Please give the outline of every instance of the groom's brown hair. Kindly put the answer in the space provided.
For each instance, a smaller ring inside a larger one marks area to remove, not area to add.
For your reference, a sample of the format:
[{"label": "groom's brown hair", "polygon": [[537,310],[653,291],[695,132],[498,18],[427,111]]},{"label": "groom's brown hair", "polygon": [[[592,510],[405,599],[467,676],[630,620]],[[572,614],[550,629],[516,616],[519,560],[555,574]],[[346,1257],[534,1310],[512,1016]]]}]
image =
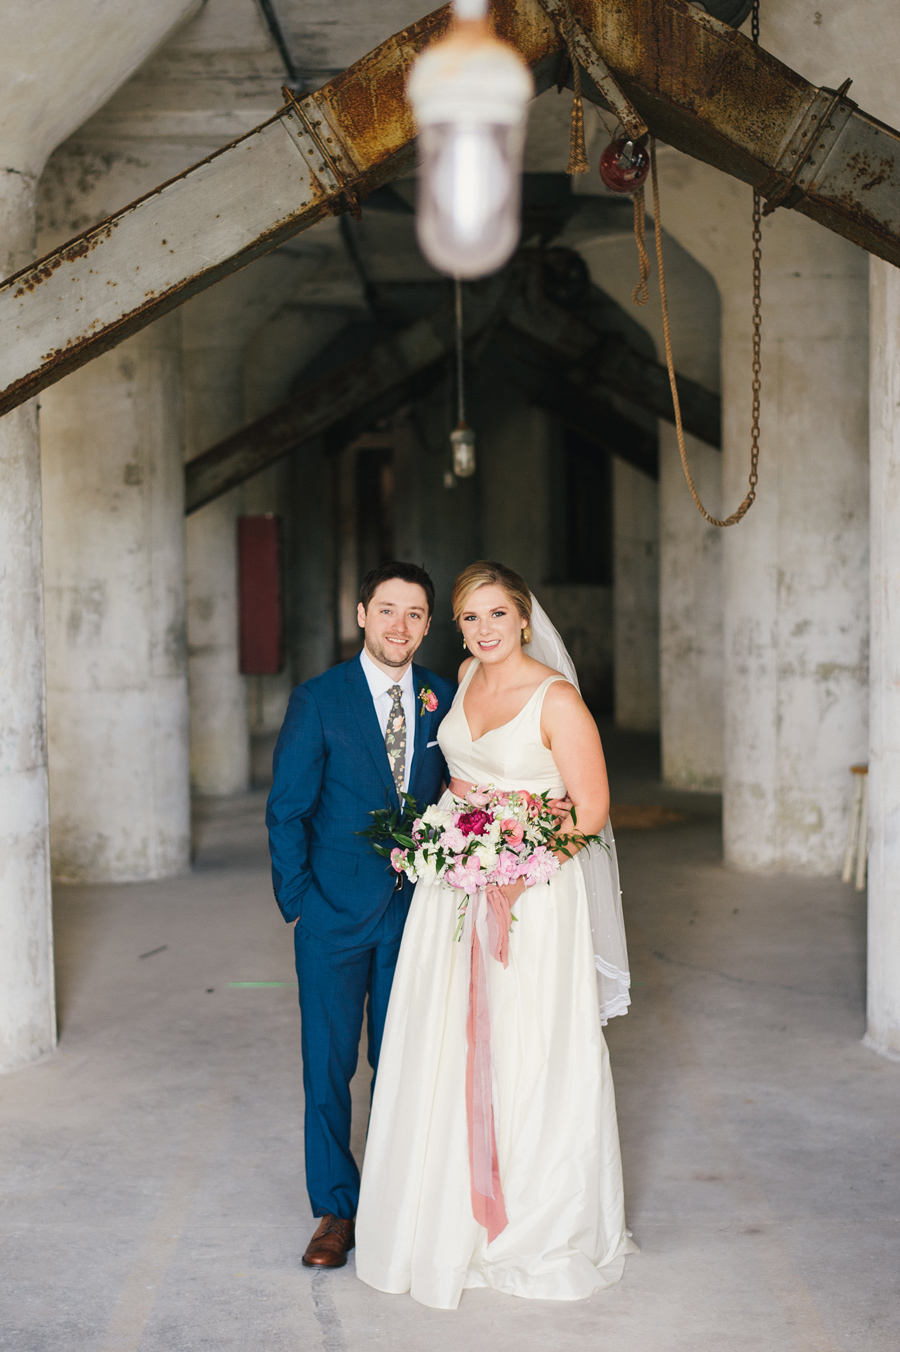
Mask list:
[{"label": "groom's brown hair", "polygon": [[366,611],[376,590],[382,583],[397,579],[420,586],[425,593],[429,617],[433,614],[435,593],[433,581],[425,569],[416,564],[396,560],[384,562],[366,574],[361,585],[359,600]]}]

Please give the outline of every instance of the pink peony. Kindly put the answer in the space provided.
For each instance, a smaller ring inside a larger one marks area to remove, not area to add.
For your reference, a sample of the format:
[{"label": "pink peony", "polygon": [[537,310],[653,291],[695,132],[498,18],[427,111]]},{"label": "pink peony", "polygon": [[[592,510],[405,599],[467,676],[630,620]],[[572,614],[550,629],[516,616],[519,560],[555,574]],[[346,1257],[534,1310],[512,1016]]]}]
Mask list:
[{"label": "pink peony", "polygon": [[491,814],[481,809],[476,809],[460,816],[457,825],[459,830],[464,836],[477,835],[483,835],[485,827],[491,820]]},{"label": "pink peony", "polygon": [[445,879],[450,885],[471,895],[486,883],[486,876],[481,869],[478,859],[472,858],[464,862],[459,862],[445,874]]},{"label": "pink peony", "polygon": [[502,820],[501,824],[501,828],[508,843],[517,845],[522,842],[524,835],[524,828],[517,819],[511,817]]},{"label": "pink peony", "polygon": [[492,792],[489,787],[481,786],[474,786],[464,797],[473,807],[480,808],[484,807],[490,800],[492,796]]},{"label": "pink peony", "polygon": [[432,690],[428,692],[423,701],[425,709],[429,712],[434,712],[438,706],[438,699]]},{"label": "pink peony", "polygon": [[560,867],[556,857],[544,846],[540,846],[535,849],[526,862],[524,875],[528,886],[546,882]]},{"label": "pink peony", "polygon": [[406,852],[398,847],[396,847],[391,851],[390,860],[392,866],[397,873],[402,873],[407,860]]},{"label": "pink peony", "polygon": [[464,832],[454,825],[445,828],[440,839],[440,844],[446,849],[454,853],[458,853],[462,851],[466,848],[466,842],[467,838]]},{"label": "pink peony", "polygon": [[492,871],[492,877],[501,884],[510,884],[516,881],[521,875],[523,867],[522,862],[516,853],[503,849],[500,854],[497,863]]}]

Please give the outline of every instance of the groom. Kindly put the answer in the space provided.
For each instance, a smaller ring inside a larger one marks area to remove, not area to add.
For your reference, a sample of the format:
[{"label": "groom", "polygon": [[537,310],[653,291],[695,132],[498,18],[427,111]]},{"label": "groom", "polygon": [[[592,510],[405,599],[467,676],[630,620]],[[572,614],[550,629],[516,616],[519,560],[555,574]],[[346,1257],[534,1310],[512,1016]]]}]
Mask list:
[{"label": "groom", "polygon": [[368,995],[368,1060],[376,1071],[391,985],[413,887],[359,833],[372,825],[371,811],[399,804],[399,792],[408,792],[422,805],[436,801],[447,768],[435,737],[455,693],[454,685],[411,662],[430,626],[435,591],[429,574],[414,564],[391,561],[368,573],[361,588],[357,620],[365,635],[361,654],[294,688],[274,754],[274,783],[266,806],[274,889],[284,920],[295,923],[295,952],[299,989],[304,1089],[306,1178],[313,1214],[322,1219],[302,1259],[307,1267],[341,1267],[353,1243],[360,1174],[350,1149],[351,1109],[350,1082],[356,1070],[365,1002]]}]

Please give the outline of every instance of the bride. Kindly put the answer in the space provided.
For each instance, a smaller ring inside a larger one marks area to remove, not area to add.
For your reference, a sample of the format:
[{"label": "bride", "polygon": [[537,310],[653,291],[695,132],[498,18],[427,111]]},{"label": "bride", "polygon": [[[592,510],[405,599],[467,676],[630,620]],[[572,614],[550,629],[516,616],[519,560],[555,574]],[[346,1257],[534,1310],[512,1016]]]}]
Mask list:
[{"label": "bride", "polygon": [[[358,1276],[379,1291],[410,1294],[428,1307],[454,1309],[464,1288],[489,1287],[517,1296],[564,1300],[585,1297],[619,1280],[632,1243],[626,1229],[614,1093],[602,1024],[628,1007],[628,979],[604,759],[597,727],[578,693],[574,669],[558,635],[519,575],[501,565],[482,561],[463,570],[453,588],[453,612],[467,651],[454,704],[439,728],[439,741],[452,775],[449,793],[461,797],[477,784],[571,797],[577,832],[603,834],[611,853],[594,846],[569,859],[549,880],[526,889],[523,880],[503,889],[515,915],[505,967],[472,937],[486,908],[484,892],[472,897],[462,938],[456,941],[457,897],[444,884],[416,886],[390,997],[369,1128],[356,1229]],[[481,1098],[470,1048],[483,1035],[490,1059]],[[487,1000],[475,1010],[480,978]]]}]

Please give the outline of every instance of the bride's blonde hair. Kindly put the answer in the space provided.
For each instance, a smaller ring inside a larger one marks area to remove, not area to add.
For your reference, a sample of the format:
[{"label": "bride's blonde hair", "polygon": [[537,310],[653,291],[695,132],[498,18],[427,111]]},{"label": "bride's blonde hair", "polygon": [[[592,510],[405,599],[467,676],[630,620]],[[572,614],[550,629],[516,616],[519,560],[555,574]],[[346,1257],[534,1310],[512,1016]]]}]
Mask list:
[{"label": "bride's blonde hair", "polygon": [[454,584],[451,601],[454,621],[459,628],[460,617],[472,593],[484,586],[496,585],[504,590],[526,623],[521,640],[523,645],[530,643],[532,638],[531,623],[532,604],[530,591],[522,576],[501,564],[491,560],[481,560],[466,567],[457,577]]}]

